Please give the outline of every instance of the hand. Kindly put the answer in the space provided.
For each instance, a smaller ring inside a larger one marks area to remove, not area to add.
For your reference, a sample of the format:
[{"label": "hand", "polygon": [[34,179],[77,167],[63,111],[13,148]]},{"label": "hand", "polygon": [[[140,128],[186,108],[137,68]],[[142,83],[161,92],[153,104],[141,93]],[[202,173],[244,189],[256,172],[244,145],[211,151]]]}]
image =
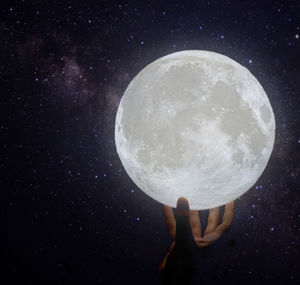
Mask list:
[{"label": "hand", "polygon": [[[169,250],[162,261],[158,269],[159,270],[163,270],[165,267],[169,256],[174,249],[176,243],[180,242],[187,237],[184,236],[188,234],[187,232],[181,224],[176,230],[176,221],[182,223],[188,222],[192,232],[193,239],[195,244],[198,248],[202,248],[210,245],[222,236],[223,233],[229,228],[231,224],[233,219],[234,209],[234,201],[230,202],[225,205],[225,210],[221,225],[219,224],[220,220],[220,211],[219,207],[210,209],[209,214],[207,226],[202,237],[201,223],[198,210],[189,210],[189,204],[187,199],[182,197],[177,200],[177,207],[175,211],[175,218],[171,207],[165,205],[163,209],[169,234],[172,240]],[[180,219],[180,217],[188,217],[185,219]]]}]

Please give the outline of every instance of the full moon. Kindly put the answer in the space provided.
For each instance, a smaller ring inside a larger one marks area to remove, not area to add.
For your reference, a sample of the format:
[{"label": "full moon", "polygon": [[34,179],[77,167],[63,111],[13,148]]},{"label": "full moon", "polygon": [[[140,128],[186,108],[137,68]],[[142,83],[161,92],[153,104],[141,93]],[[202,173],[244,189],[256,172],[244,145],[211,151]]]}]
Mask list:
[{"label": "full moon", "polygon": [[126,89],[118,108],[115,125],[115,140],[117,152],[127,173],[136,185],[149,196],[163,204],[175,207],[177,199],[182,196],[188,199],[191,209],[200,210],[220,206],[239,197],[253,186],[264,171],[273,149],[275,134],[275,120],[273,111],[266,93],[256,78],[243,66],[226,56],[213,52],[198,50],[189,50],[170,54],[160,58],[148,65],[137,74]]}]

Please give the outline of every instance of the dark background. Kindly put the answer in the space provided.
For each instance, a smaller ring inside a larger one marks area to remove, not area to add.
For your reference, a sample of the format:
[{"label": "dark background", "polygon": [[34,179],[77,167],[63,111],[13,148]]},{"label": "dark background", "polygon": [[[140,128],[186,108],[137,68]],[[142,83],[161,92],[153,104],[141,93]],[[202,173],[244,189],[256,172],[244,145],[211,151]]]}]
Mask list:
[{"label": "dark background", "polygon": [[[114,120],[119,101],[129,82],[145,65],[166,54],[187,49],[201,49],[215,51],[230,57],[248,68],[260,82],[268,95],[276,117],[276,139],[274,149],[266,170],[250,191],[237,200],[234,222],[228,232],[212,246],[199,251],[195,284],[295,284],[300,282],[299,249],[300,202],[299,187],[299,148],[300,144],[299,123],[299,75],[300,45],[299,2],[295,1],[58,1],[24,1],[1,2],[0,34],[1,46],[1,113],[0,117],[1,147],[1,237],[1,257],[4,264],[3,284],[161,284],[156,269],[170,242],[165,225],[161,205],[147,196],[133,184],[122,167],[114,145]],[[207,212],[201,211],[202,220],[206,220]]]}]

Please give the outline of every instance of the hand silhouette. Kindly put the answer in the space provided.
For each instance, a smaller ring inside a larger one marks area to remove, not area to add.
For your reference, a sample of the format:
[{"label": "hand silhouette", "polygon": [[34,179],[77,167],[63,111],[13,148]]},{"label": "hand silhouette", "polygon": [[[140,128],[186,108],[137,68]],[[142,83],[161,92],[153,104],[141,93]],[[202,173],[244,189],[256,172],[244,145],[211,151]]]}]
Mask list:
[{"label": "hand silhouette", "polygon": [[192,247],[202,248],[210,245],[222,236],[222,235],[230,226],[232,222],[234,213],[234,201],[230,202],[225,205],[225,210],[221,224],[219,224],[220,220],[220,211],[219,207],[211,209],[209,211],[207,226],[202,237],[201,223],[198,210],[190,210],[188,200],[182,197],[177,200],[177,206],[175,210],[175,218],[174,216],[172,208],[165,205],[163,209],[169,234],[172,240],[169,250],[161,262],[158,268],[159,271],[165,269],[170,255],[174,254],[175,251],[180,251],[180,249],[188,249],[189,251],[193,250]]}]

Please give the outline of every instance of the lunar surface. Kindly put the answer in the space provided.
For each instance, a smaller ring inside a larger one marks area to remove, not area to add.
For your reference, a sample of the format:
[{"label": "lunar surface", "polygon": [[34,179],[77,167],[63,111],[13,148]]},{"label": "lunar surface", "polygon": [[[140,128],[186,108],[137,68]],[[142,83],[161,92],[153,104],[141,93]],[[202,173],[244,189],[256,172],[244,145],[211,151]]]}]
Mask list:
[{"label": "lunar surface", "polygon": [[129,176],[139,188],[155,200],[172,207],[176,207],[176,200],[182,195],[189,200],[191,209],[207,209],[222,205],[240,196],[252,187],[265,169],[273,148],[275,133],[275,119],[268,97],[257,79],[244,67],[230,58],[213,52],[198,50],[189,50],[175,53],[162,57],[148,65],[131,81],[122,98],[117,112],[115,126],[115,141],[118,154],[125,169]]}]

